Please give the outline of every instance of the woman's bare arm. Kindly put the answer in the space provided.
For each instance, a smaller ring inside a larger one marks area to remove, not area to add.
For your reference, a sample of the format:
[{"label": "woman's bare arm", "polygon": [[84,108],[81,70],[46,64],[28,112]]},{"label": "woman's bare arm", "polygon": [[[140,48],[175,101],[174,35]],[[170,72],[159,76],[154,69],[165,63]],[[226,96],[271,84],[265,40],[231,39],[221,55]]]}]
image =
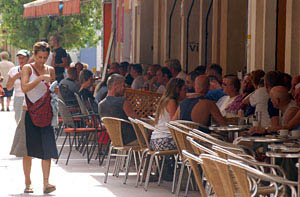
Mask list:
[{"label": "woman's bare arm", "polygon": [[175,100],[174,99],[170,99],[172,100],[169,100],[167,105],[166,108],[167,112],[169,113],[170,119],[173,119],[173,115],[174,116],[177,109],[177,104]]}]

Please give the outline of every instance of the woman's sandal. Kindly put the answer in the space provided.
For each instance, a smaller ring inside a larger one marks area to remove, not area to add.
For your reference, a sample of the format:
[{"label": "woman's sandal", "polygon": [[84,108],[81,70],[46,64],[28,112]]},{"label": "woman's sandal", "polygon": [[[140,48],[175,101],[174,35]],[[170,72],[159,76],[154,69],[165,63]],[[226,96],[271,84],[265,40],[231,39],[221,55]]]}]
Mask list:
[{"label": "woman's sandal", "polygon": [[44,188],[44,193],[47,194],[48,194],[56,190],[56,186],[48,184],[46,188]]},{"label": "woman's sandal", "polygon": [[27,186],[24,190],[24,193],[33,193],[34,191],[32,187],[31,189],[30,185],[28,188]]}]

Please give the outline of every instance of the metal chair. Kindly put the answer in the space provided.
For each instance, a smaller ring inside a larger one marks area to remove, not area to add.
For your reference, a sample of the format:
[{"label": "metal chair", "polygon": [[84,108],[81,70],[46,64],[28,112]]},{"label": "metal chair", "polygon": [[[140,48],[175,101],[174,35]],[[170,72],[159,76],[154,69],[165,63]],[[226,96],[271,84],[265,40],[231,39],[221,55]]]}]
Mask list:
[{"label": "metal chair", "polygon": [[[73,148],[74,142],[76,147],[76,140],[77,136],[81,136],[81,140],[82,146],[86,146],[87,150],[87,159],[89,163],[89,155],[90,149],[87,147],[89,146],[88,137],[90,133],[95,133],[97,132],[96,128],[84,127],[78,127],[78,124],[75,123],[74,118],[68,108],[63,101],[59,99],[58,103],[59,111],[60,114],[64,124],[64,127],[63,132],[66,133],[65,138],[64,140],[57,159],[56,163],[58,163],[58,161],[62,152],[67,139],[68,137],[69,141],[69,153],[67,158],[66,165],[67,165]],[[83,120],[84,121],[85,116],[80,116]],[[73,137],[71,140],[71,135],[73,135]]]},{"label": "metal chair", "polygon": [[[110,148],[109,149],[107,161],[106,166],[106,170],[105,174],[104,183],[107,183],[108,175],[110,164],[111,158],[112,156],[119,157],[127,158],[127,160],[125,168],[126,168],[124,182],[122,183],[126,184],[126,183],[128,176],[131,158],[134,150],[135,151],[141,150],[139,146],[124,145],[122,135],[122,122],[124,123],[131,124],[129,121],[117,118],[109,117],[103,117],[102,120],[105,126],[111,140]],[[121,154],[115,153],[117,154],[111,153],[114,151],[112,150],[123,151],[127,152],[127,154]],[[116,166],[116,164],[121,165],[117,162],[116,161],[115,168],[120,168]]]},{"label": "metal chair", "polygon": [[[149,180],[150,178],[151,168],[153,164],[154,159],[155,159],[159,174],[158,185],[160,185],[162,173],[164,166],[165,156],[175,155],[179,152],[177,150],[159,151],[153,151],[151,148],[149,141],[149,136],[147,130],[153,131],[157,129],[156,128],[149,124],[143,121],[136,119],[135,121],[137,125],[138,125],[146,143],[148,149],[147,154],[144,155],[144,157],[142,157],[142,161],[140,164],[138,174],[137,180],[139,180],[140,177],[139,177],[142,170],[142,164],[143,162],[143,172],[146,168],[145,169],[146,165],[147,162],[143,160],[146,160],[148,155],[150,155],[150,160],[149,162],[147,174],[144,188],[146,192],[148,189]],[[163,164],[159,165],[159,160],[158,162],[159,157],[162,157],[162,163]]]},{"label": "metal chair", "polygon": [[[188,178],[185,192],[185,196],[187,195],[189,183],[193,183],[190,180],[192,169],[188,161],[190,161],[186,159],[182,153],[182,150],[187,150],[193,153],[193,149],[190,144],[187,140],[187,136],[189,136],[189,135],[188,131],[185,131],[173,125],[175,121],[171,121],[168,123],[166,123],[167,128],[168,127],[177,146],[179,154],[179,158],[178,156],[175,161],[175,167],[179,164],[181,164],[180,174],[179,174],[176,192],[177,197],[179,195],[182,178],[183,176],[184,168],[187,167],[188,173]],[[201,185],[199,189],[201,193],[204,193],[204,189]],[[174,192],[175,186],[175,182],[173,182],[172,188],[172,192]],[[175,181],[176,174],[174,170],[174,179]]]}]

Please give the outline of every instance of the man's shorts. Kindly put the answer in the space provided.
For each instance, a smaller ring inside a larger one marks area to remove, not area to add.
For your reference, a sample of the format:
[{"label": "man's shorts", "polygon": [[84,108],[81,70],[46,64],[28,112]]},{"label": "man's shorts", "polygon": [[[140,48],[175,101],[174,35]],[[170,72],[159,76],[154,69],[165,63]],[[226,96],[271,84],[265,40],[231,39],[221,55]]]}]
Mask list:
[{"label": "man's shorts", "polygon": [[10,90],[10,91],[6,89],[8,88],[3,88],[5,93],[2,97],[1,95],[1,98],[6,97],[12,97],[14,89]]}]

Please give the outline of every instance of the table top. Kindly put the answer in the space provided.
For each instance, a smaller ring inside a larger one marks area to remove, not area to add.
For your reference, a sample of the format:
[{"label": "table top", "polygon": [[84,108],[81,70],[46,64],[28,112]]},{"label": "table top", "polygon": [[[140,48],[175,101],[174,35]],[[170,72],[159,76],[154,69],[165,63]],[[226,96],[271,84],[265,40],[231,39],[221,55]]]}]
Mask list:
[{"label": "table top", "polygon": [[299,152],[297,153],[292,153],[278,152],[268,151],[267,153],[266,151],[266,156],[270,157],[281,158],[300,158],[300,154]]},{"label": "table top", "polygon": [[269,143],[280,142],[285,141],[281,138],[273,138],[261,136],[262,137],[252,136],[244,137],[246,136],[242,137],[239,137],[235,139],[233,143],[235,144],[239,144],[238,143],[243,141],[246,142],[252,142]]},{"label": "table top", "polygon": [[252,126],[250,125],[229,125],[227,126],[211,126],[210,125],[209,130],[216,131],[230,131],[228,132],[232,131],[234,132],[243,131],[248,129]]},{"label": "table top", "polygon": [[300,145],[297,143],[285,143],[281,144],[269,144],[268,147],[270,149],[273,151],[278,151],[286,153],[300,153]]}]

